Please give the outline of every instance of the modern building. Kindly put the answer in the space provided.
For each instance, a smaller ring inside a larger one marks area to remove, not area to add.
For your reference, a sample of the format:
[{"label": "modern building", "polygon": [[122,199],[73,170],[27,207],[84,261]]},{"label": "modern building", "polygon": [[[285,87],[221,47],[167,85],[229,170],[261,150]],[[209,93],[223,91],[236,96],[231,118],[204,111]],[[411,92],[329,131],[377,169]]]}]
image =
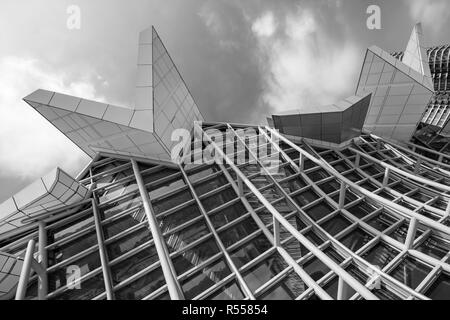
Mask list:
[{"label": "modern building", "polygon": [[[429,109],[435,108],[437,69],[427,70],[424,60],[420,26],[415,27],[405,55],[395,57],[376,47],[368,49],[355,96],[327,107],[303,108],[288,115],[275,115],[269,126],[205,122],[197,106],[157,33],[152,27],[140,34],[135,106],[123,107],[100,103],[44,90],[34,92],[23,99],[93,159],[75,178],[57,168],[0,205],[0,299],[117,299],[172,300],[192,299],[233,300],[278,299],[307,300],[420,299],[450,299],[450,156],[410,142],[419,123],[427,123]],[[182,145],[172,138],[172,132],[182,127],[192,138]],[[190,162],[197,154],[213,156],[216,161]]]}]

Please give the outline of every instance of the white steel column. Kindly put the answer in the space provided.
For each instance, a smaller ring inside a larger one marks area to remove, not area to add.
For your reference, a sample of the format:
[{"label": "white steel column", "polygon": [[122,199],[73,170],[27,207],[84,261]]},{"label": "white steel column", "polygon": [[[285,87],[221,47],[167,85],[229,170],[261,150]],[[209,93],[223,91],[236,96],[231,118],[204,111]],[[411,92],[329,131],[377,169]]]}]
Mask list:
[{"label": "white steel column", "polygon": [[112,283],[111,276],[109,270],[109,260],[106,253],[104,241],[104,236],[100,218],[98,211],[95,195],[93,195],[92,202],[92,206],[93,212],[96,231],[97,239],[102,270],[107,298],[109,300],[114,300],[114,296]]},{"label": "white steel column", "polygon": [[47,244],[47,233],[46,226],[45,222],[41,221],[39,223],[39,243],[38,241],[40,259],[40,263],[45,272],[44,272],[38,276],[38,300],[46,300],[48,292],[48,282],[47,267],[48,263],[47,250],[46,248]]},{"label": "white steel column", "polygon": [[170,259],[166,253],[168,252],[165,246],[164,239],[158,226],[152,206],[151,207],[149,196],[144,184],[137,162],[133,159],[131,159],[132,165],[136,179],[144,208],[148,221],[160,262],[161,266],[168,288],[169,294],[172,300],[185,300],[179,286],[179,285],[173,272],[174,268]]}]

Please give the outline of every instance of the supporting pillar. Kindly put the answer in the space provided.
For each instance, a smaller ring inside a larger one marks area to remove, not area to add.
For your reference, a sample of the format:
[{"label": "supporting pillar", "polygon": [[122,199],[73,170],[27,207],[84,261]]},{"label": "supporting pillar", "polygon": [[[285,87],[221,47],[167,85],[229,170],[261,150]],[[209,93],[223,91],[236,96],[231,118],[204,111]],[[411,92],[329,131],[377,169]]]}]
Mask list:
[{"label": "supporting pillar", "polygon": [[40,263],[44,271],[43,273],[38,275],[38,300],[46,300],[48,292],[48,274],[47,276],[48,259],[46,245],[47,247],[47,233],[46,226],[45,222],[41,221],[39,223],[39,236],[38,245],[39,249]]},{"label": "supporting pillar", "polygon": [[416,162],[414,169],[414,173],[417,174],[419,171],[422,163],[422,159],[420,157]]},{"label": "supporting pillar", "polygon": [[405,244],[405,246],[406,250],[411,249],[413,245],[417,229],[417,219],[414,217],[412,217],[410,222],[406,239]]},{"label": "supporting pillar", "polygon": [[167,284],[169,294],[172,300],[183,300],[184,298],[173,271],[174,269],[171,261],[167,254],[168,250],[166,249],[165,244],[151,205],[149,196],[144,184],[137,162],[132,158],[132,165],[138,186],[142,201],[149,225],[154,241],[155,246],[161,265],[162,270]]},{"label": "supporting pillar", "polygon": [[300,153],[299,165],[300,171],[304,171],[305,157],[303,153]]},{"label": "supporting pillar", "polygon": [[341,183],[339,197],[339,209],[342,209],[344,207],[345,203],[345,199],[346,191],[347,187],[345,183],[342,181]]},{"label": "supporting pillar", "polygon": [[15,300],[23,300],[25,299],[31,268],[35,246],[35,241],[31,239],[28,243],[27,249],[25,254],[24,261],[19,280],[17,288]]},{"label": "supporting pillar", "polygon": [[358,152],[356,155],[355,162],[356,169],[357,168],[359,168],[360,164],[361,156]]},{"label": "supporting pillar", "polygon": [[107,298],[109,300],[114,300],[114,296],[112,282],[110,274],[108,264],[109,266],[109,260],[106,253],[104,241],[104,237],[103,230],[101,224],[97,206],[97,202],[94,195],[94,197],[92,200],[92,205],[95,224],[97,239],[102,270]]},{"label": "supporting pillar", "polygon": [[388,185],[390,176],[390,169],[387,167],[385,170],[383,181],[383,187],[386,187]]},{"label": "supporting pillar", "polygon": [[239,197],[244,197],[244,188],[242,179],[238,176],[237,179],[238,183]]},{"label": "supporting pillar", "polygon": [[280,224],[278,220],[277,220],[275,216],[273,216],[273,223],[274,241],[274,246],[278,247],[281,245],[280,236]]}]

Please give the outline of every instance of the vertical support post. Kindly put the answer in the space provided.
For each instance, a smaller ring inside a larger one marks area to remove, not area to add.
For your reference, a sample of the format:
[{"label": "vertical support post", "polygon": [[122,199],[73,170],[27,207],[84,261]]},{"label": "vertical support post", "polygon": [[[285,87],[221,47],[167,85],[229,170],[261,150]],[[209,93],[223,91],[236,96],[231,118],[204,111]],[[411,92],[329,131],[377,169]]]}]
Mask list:
[{"label": "vertical support post", "polygon": [[339,277],[338,285],[338,289],[337,300],[348,300],[352,295],[355,291],[344,281],[342,277]]},{"label": "vertical support post", "polygon": [[35,241],[31,239],[28,243],[27,248],[24,259],[24,263],[21,272],[17,288],[15,300],[24,300],[26,295],[27,287],[29,280],[30,273],[31,269],[31,263],[32,263],[35,246]]},{"label": "vertical support post", "polygon": [[46,245],[47,247],[47,236],[46,223],[40,220],[39,225],[39,236],[38,245],[39,249],[40,263],[44,271],[43,273],[38,275],[38,300],[46,300],[48,292],[48,277],[47,273],[48,259]]},{"label": "vertical support post", "polygon": [[414,242],[415,237],[417,229],[417,219],[414,217],[412,217],[410,222],[406,239],[405,244],[405,246],[406,250],[411,249]]},{"label": "vertical support post", "polygon": [[358,153],[356,155],[355,164],[356,168],[359,168],[360,166],[361,155]]},{"label": "vertical support post", "polygon": [[346,185],[342,180],[341,183],[339,197],[339,209],[342,209],[344,207],[345,203],[345,198],[347,186]]},{"label": "vertical support post", "polygon": [[244,197],[244,188],[242,178],[238,176],[237,179],[238,183],[239,197]]},{"label": "vertical support post", "polygon": [[418,160],[417,160],[414,168],[414,172],[416,175],[419,171],[422,163],[422,158],[418,158]]},{"label": "vertical support post", "polygon": [[383,187],[386,187],[388,185],[390,176],[390,170],[391,169],[387,168],[385,170],[383,181]]},{"label": "vertical support post", "polygon": [[299,165],[300,171],[304,171],[305,163],[305,157],[303,153],[300,153]]},{"label": "vertical support post", "polygon": [[108,264],[109,266],[109,260],[106,253],[104,241],[104,237],[103,230],[101,224],[97,206],[97,202],[94,194],[92,200],[92,205],[95,225],[98,245],[101,264],[107,298],[109,300],[114,300],[114,296],[112,282],[110,274]]},{"label": "vertical support post", "polygon": [[169,294],[172,300],[180,300],[184,299],[183,295],[178,286],[178,283],[173,272],[174,268],[170,259],[166,253],[168,252],[165,246],[165,244],[151,205],[148,193],[145,187],[137,162],[132,158],[132,166],[139,189],[144,208],[153,238],[155,246],[161,265],[162,270],[168,287]]},{"label": "vertical support post", "polygon": [[277,220],[275,216],[273,216],[273,223],[274,241],[274,246],[276,247],[280,247],[281,243],[280,238],[280,224],[278,220]]}]

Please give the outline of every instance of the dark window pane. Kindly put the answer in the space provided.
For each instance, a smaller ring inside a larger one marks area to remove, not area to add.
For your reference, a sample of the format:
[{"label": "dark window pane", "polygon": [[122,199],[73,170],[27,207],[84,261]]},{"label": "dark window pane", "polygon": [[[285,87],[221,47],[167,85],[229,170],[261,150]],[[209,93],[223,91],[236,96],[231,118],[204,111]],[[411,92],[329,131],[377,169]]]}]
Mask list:
[{"label": "dark window pane", "polygon": [[222,210],[216,213],[211,216],[210,217],[212,223],[216,229],[221,227],[240,217],[246,213],[247,213],[247,211],[240,201],[237,203]]},{"label": "dark window pane", "polygon": [[380,242],[367,252],[362,255],[364,259],[373,265],[378,266],[382,269],[388,265],[399,253],[399,251],[384,243],[385,242]]},{"label": "dark window pane", "polygon": [[216,292],[207,298],[209,300],[240,300],[244,298],[244,296],[241,290],[236,283],[237,282],[232,282],[231,284],[227,285]]},{"label": "dark window pane", "polygon": [[173,208],[192,199],[192,196],[189,190],[185,190],[177,193],[161,200],[154,201],[154,203],[152,200],[153,207],[156,214],[159,214]]},{"label": "dark window pane", "polygon": [[201,201],[206,211],[208,212],[236,198],[237,198],[236,194],[233,189],[229,188],[219,193],[209,197]]},{"label": "dark window pane", "polygon": [[65,260],[97,244],[97,236],[95,230],[94,230],[78,238],[60,246],[54,249],[48,250],[48,258],[49,266],[56,264]]},{"label": "dark window pane", "polygon": [[145,218],[145,213],[142,207],[136,210],[132,213],[126,215],[110,223],[105,225],[103,228],[105,239],[108,239],[142,222]]},{"label": "dark window pane", "polygon": [[257,299],[266,300],[293,300],[302,294],[307,288],[306,284],[302,280],[295,272],[291,272],[282,280],[279,283],[272,287]]},{"label": "dark window pane", "polygon": [[68,290],[62,293],[51,299],[52,300],[89,300],[94,298],[99,295],[105,291],[103,277],[101,272],[100,274],[82,282],[81,283],[81,288],[74,290]]},{"label": "dark window pane", "polygon": [[339,233],[344,230],[351,225],[351,222],[340,214],[338,214],[338,215],[327,221],[321,225],[323,229],[333,236],[337,235]]},{"label": "dark window pane", "polygon": [[160,227],[163,234],[175,228],[180,226],[185,223],[201,215],[201,213],[197,205],[198,204],[194,204],[179,210],[175,212],[158,219],[160,222]]},{"label": "dark window pane", "polygon": [[214,239],[210,239],[184,252],[179,256],[173,259],[173,264],[175,268],[177,274],[180,275],[197,266],[212,257],[216,254],[219,253],[219,249]]},{"label": "dark window pane", "polygon": [[430,288],[426,291],[425,295],[434,300],[450,300],[450,276],[449,274],[444,272],[437,278]]},{"label": "dark window pane", "polygon": [[159,260],[155,247],[151,246],[142,250],[136,254],[129,258],[111,267],[111,272],[113,283],[114,285],[119,283],[125,280]]},{"label": "dark window pane", "polygon": [[165,237],[169,250],[173,252],[177,251],[183,248],[189,244],[197,240],[206,235],[210,232],[205,222],[202,220],[190,226],[185,228],[182,230],[169,235]]},{"label": "dark window pane", "polygon": [[339,241],[346,246],[351,250],[355,252],[358,250],[370,241],[374,237],[369,234],[360,228],[358,226],[358,228],[351,232]]},{"label": "dark window pane", "polygon": [[119,300],[138,300],[142,299],[158,289],[165,284],[165,279],[163,275],[162,269],[160,267],[155,270],[124,287],[120,289],[115,292],[115,298]]},{"label": "dark window pane", "polygon": [[413,258],[408,256],[390,273],[394,278],[413,289],[415,289],[423,280],[428,274],[431,270],[431,268],[423,263]]},{"label": "dark window pane", "polygon": [[334,211],[335,211],[329,204],[324,201],[321,201],[321,202],[317,204],[312,207],[305,210],[306,213],[315,221],[317,221],[327,216]]},{"label": "dark window pane", "polygon": [[231,273],[228,267],[223,260],[211,266],[203,269],[181,283],[182,288],[185,294],[185,299],[192,299],[212,286],[219,282]]},{"label": "dark window pane", "polygon": [[108,255],[110,260],[114,260],[116,258],[137,247],[151,240],[152,238],[149,230],[146,226],[112,243],[107,245],[107,249]]},{"label": "dark window pane", "polygon": [[262,235],[247,243],[239,248],[234,250],[230,255],[233,262],[237,268],[240,268],[254,259],[272,247],[271,243],[268,240],[264,235]]},{"label": "dark window pane", "polygon": [[[75,265],[80,268],[81,277],[93,271],[101,266],[100,257],[98,251],[96,251],[72,263],[72,265]],[[48,280],[49,292],[54,291],[67,284],[67,280],[71,274],[67,272],[69,272],[67,267],[63,267],[55,271],[50,272],[48,276]]]},{"label": "dark window pane", "polygon": [[288,265],[280,255],[276,253],[267,258],[263,261],[254,266],[243,274],[244,279],[250,289],[254,292],[258,288],[268,281],[287,267]]},{"label": "dark window pane", "polygon": [[259,229],[256,223],[252,217],[250,217],[232,227],[227,229],[219,234],[219,238],[220,237],[225,247],[228,247],[241,240]]}]

